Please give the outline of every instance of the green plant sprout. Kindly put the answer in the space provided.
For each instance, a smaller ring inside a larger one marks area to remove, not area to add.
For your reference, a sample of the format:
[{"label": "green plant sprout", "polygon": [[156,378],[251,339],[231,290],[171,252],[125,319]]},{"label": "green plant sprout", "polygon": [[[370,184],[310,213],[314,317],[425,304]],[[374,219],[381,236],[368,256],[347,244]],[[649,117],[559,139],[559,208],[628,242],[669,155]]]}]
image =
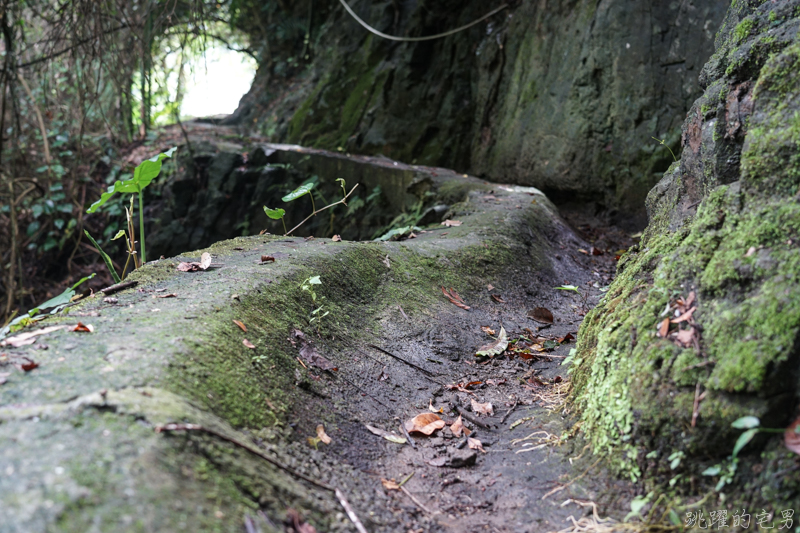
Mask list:
[{"label": "green plant sprout", "polygon": [[678,160],[674,153],[671,149],[666,143],[665,140],[661,140],[654,137],[651,137],[655,140],[660,144],[666,147],[670,152],[675,162],[678,162]]},{"label": "green plant sprout", "polygon": [[145,237],[144,230],[144,214],[143,191],[160,173],[163,159],[172,157],[177,147],[173,147],[167,151],[159,154],[141,163],[135,168],[133,176],[130,180],[118,181],[113,185],[108,188],[107,192],[103,193],[100,198],[89,207],[86,213],[93,213],[99,208],[103,206],[115,193],[134,193],[138,195],[139,211],[140,240],[141,254],[140,265],[146,263]]},{"label": "green plant sprout", "polygon": [[[701,474],[705,476],[720,476],[719,481],[714,489],[718,492],[727,484],[733,483],[732,482],[738,467],[738,453],[759,433],[783,433],[787,430],[776,428],[765,428],[761,427],[759,418],[752,416],[745,416],[734,421],[730,426],[736,429],[746,429],[739,437],[734,445],[728,464],[721,463],[708,468]],[[794,428],[796,433],[800,434],[800,423]]]},{"label": "green plant sprout", "polygon": [[[322,283],[319,276],[314,276],[304,279],[300,286],[301,290],[308,292],[312,298],[312,302],[316,305],[318,300],[321,302],[324,298],[324,296],[318,296],[313,287],[315,285],[321,285]],[[322,318],[328,315],[329,311],[322,313],[323,309],[323,305],[321,304],[312,311],[312,317],[309,322],[312,323],[316,322],[317,331],[319,334],[319,328]]]},{"label": "green plant sprout", "polygon": [[271,209],[264,206],[264,210],[268,217],[275,220],[280,219],[284,225],[284,236],[290,235],[301,226],[310,219],[325,210],[340,204],[347,205],[347,200],[359,185],[358,183],[347,193],[344,179],[340,178],[335,181],[340,183],[343,193],[343,199],[325,206],[317,210],[314,202],[313,195],[311,192],[315,185],[315,182],[308,182],[303,184],[282,198],[283,201],[288,203],[307,195],[311,196],[312,208],[312,213],[290,230],[286,231],[285,221],[284,220],[285,210],[279,208],[275,209]]},{"label": "green plant sprout", "polygon": [[284,230],[285,235],[287,231],[284,218],[285,210],[280,208],[273,209],[263,206],[266,215],[271,219],[275,220],[280,219],[282,222]]},{"label": "green plant sprout", "polygon": [[564,291],[575,292],[581,298],[583,307],[585,310],[587,306],[587,295],[581,292],[577,286],[573,285],[563,285],[555,288],[556,290],[560,290]]}]

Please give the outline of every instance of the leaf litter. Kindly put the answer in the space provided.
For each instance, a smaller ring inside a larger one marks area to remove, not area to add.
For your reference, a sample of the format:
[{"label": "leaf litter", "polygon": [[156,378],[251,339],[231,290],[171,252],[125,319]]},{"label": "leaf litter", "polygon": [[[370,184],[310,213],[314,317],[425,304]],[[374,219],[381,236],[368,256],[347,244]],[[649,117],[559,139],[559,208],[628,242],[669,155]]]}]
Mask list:
[{"label": "leaf litter", "polygon": [[210,266],[212,261],[211,256],[207,251],[201,255],[201,262],[182,262],[177,266],[177,270],[184,272],[193,272],[201,270],[203,271],[207,270]]},{"label": "leaf litter", "polygon": [[430,436],[432,434],[436,431],[445,427],[445,422],[437,414],[431,413],[422,413],[408,420],[404,424],[405,429],[410,433],[419,433]]},{"label": "leaf litter", "polygon": [[448,290],[442,285],[441,290],[445,297],[447,297],[450,302],[460,308],[465,310],[469,310],[470,308],[453,288],[451,288]]}]

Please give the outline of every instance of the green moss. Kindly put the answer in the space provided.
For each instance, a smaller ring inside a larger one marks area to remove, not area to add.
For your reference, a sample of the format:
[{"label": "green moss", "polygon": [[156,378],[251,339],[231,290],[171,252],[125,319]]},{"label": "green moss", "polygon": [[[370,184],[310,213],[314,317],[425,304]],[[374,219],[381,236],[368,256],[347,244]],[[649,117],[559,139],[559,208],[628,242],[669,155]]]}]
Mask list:
[{"label": "green moss", "polygon": [[755,21],[751,18],[746,18],[737,25],[733,31],[733,36],[736,42],[739,43],[749,37],[755,25]]}]

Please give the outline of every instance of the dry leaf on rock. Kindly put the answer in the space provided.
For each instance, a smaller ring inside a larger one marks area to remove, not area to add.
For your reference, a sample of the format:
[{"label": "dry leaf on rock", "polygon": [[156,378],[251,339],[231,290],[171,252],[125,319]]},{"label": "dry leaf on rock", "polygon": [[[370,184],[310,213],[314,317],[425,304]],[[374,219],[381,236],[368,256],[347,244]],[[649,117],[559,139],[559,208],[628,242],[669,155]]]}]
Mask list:
[{"label": "dry leaf on rock", "polygon": [[679,323],[687,321],[691,319],[693,314],[696,310],[697,308],[696,307],[692,307],[692,308],[683,313],[679,316],[676,318],[672,320],[669,321],[672,323]]},{"label": "dry leaf on rock", "polygon": [[314,347],[308,343],[304,343],[299,352],[300,357],[312,365],[323,370],[330,371],[337,371],[338,367],[322,356],[318,354]]},{"label": "dry leaf on rock", "polygon": [[79,332],[86,332],[91,333],[94,331],[94,327],[91,325],[85,325],[80,322],[78,322],[78,324],[70,331]]},{"label": "dry leaf on rock", "polygon": [[233,322],[235,324],[244,332],[247,332],[247,327],[240,321],[234,319]]},{"label": "dry leaf on rock", "polygon": [[255,345],[248,340],[246,339],[245,339],[241,342],[243,342],[243,345],[250,349],[255,349]]},{"label": "dry leaf on rock", "polygon": [[482,326],[480,329],[485,333],[491,336],[494,336],[496,333],[496,331],[492,329],[488,326]]},{"label": "dry leaf on rock", "polygon": [[399,436],[376,427],[365,424],[365,426],[370,432],[383,438],[391,442],[401,444],[405,444],[407,441],[405,437]]},{"label": "dry leaf on rock", "polygon": [[447,227],[452,227],[457,226],[455,227],[462,225],[462,222],[457,220],[452,220],[448,219],[440,223],[443,225]]},{"label": "dry leaf on rock", "polygon": [[334,235],[331,240],[334,242],[339,242],[343,239],[339,236],[341,235],[336,234],[338,235]]},{"label": "dry leaf on rock", "polygon": [[457,419],[451,424],[450,429],[452,433],[455,437],[461,437],[462,433],[468,436],[472,431],[464,425],[460,414]]},{"label": "dry leaf on rock", "polygon": [[487,453],[484,449],[480,440],[474,438],[468,437],[467,440],[467,445],[470,449],[477,450],[482,451],[480,452]]},{"label": "dry leaf on rock", "polygon": [[561,344],[569,342],[570,340],[574,340],[576,338],[571,334],[573,333],[567,333],[566,335],[557,339],[560,345]]},{"label": "dry leaf on rock", "polygon": [[508,341],[506,332],[502,326],[500,332],[495,342],[486,345],[479,348],[475,355],[484,356],[494,356],[502,353],[508,348]]},{"label": "dry leaf on rock", "polygon": [[445,422],[437,415],[433,413],[422,413],[409,420],[406,421],[404,425],[406,430],[410,433],[415,432],[430,435],[437,430],[442,428],[445,426]]},{"label": "dry leaf on rock", "polygon": [[553,324],[554,320],[553,313],[549,309],[542,307],[537,307],[533,309],[528,311],[527,316],[538,322],[546,324]]},{"label": "dry leaf on rock", "polygon": [[495,288],[492,284],[488,284],[487,286],[487,290],[491,291],[492,290]]},{"label": "dry leaf on rock", "polygon": [[449,301],[460,308],[467,310],[471,309],[465,303],[458,293],[452,288],[448,290],[442,286],[441,289],[442,293],[447,297]]},{"label": "dry leaf on rock", "polygon": [[493,300],[499,303],[506,303],[506,301],[499,295],[492,294],[491,297]]},{"label": "dry leaf on rock", "polygon": [[39,367],[40,365],[32,360],[26,357],[22,357],[28,362],[22,363],[19,367],[19,368],[26,372],[28,372],[34,369]]},{"label": "dry leaf on rock", "polygon": [[64,325],[59,326],[50,326],[32,332],[22,333],[4,340],[0,342],[0,346],[6,346],[19,347],[35,343],[35,337],[41,335],[48,333],[68,327]]},{"label": "dry leaf on rock", "polygon": [[675,339],[682,347],[687,348],[692,344],[696,337],[695,329],[690,327],[689,329],[684,330],[680,330],[675,337]]},{"label": "dry leaf on rock", "polygon": [[327,445],[331,443],[332,439],[326,434],[323,424],[321,424],[316,427],[317,438],[322,442]]},{"label": "dry leaf on rock", "polygon": [[398,490],[400,489],[400,485],[396,482],[394,480],[390,480],[384,479],[382,477],[381,482],[384,488],[388,490]]},{"label": "dry leaf on rock", "polygon": [[472,408],[475,413],[484,414],[489,416],[493,416],[493,407],[490,402],[482,403],[477,402],[475,399],[471,399],[471,404]]},{"label": "dry leaf on rock", "polygon": [[444,410],[441,407],[437,409],[432,404],[432,400],[433,399],[429,400],[429,411],[436,413],[443,414]]},{"label": "dry leaf on rock", "polygon": [[784,443],[787,449],[788,449],[796,454],[800,455],[800,433],[798,433],[798,429],[800,429],[800,418],[798,418],[785,430],[784,437]]},{"label": "dry leaf on rock", "polygon": [[670,321],[668,318],[666,318],[660,322],[658,330],[658,336],[662,338],[666,337],[668,333]]},{"label": "dry leaf on rock", "polygon": [[169,293],[171,294],[158,295],[154,295],[154,298],[170,298],[177,297],[177,294],[175,293]]},{"label": "dry leaf on rock", "polygon": [[182,262],[177,266],[177,270],[185,272],[192,272],[200,270],[206,271],[210,267],[212,259],[209,253],[206,252],[201,255],[201,262]]},{"label": "dry leaf on rock", "polygon": [[271,263],[275,263],[275,259],[273,256],[269,255],[262,255],[261,258],[261,264]]}]

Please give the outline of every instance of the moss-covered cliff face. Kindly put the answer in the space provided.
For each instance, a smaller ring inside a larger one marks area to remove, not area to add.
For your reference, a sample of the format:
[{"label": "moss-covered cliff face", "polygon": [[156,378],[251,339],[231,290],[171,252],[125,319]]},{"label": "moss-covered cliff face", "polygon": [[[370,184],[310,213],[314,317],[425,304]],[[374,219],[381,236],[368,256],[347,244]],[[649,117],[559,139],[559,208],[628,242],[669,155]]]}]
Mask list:
[{"label": "moss-covered cliff face", "polygon": [[[403,161],[445,166],[499,180],[537,186],[555,197],[584,197],[605,206],[643,215],[643,198],[673,160],[668,150],[654,142],[651,136],[665,139],[674,150],[678,148],[680,125],[688,108],[701,91],[697,79],[701,66],[711,54],[713,37],[727,7],[724,2],[702,0],[649,4],[617,0],[599,3],[594,0],[531,1],[525,0],[464,32],[439,40],[415,43],[398,43],[375,37],[362,28],[334,1],[316,7],[317,21],[326,20],[312,35],[314,58],[307,72],[295,79],[288,92],[273,69],[263,65],[250,94],[245,99],[236,117],[248,126],[256,124],[275,140],[368,154],[380,153]],[[394,35],[430,35],[468,23],[488,12],[486,2],[453,0],[432,2],[351,2],[356,12],[380,30]]]},{"label": "moss-covered cliff face", "polygon": [[[800,1],[748,2],[734,0],[717,39],[717,50],[700,76],[707,90],[693,105],[683,127],[683,155],[648,196],[649,225],[639,246],[621,260],[618,277],[601,303],[584,322],[572,372],[585,429],[597,451],[613,451],[619,467],[635,475],[658,471],[657,463],[644,456],[654,450],[663,459],[673,451],[717,461],[729,456],[740,431],[731,428],[731,422],[744,415],[758,416],[766,427],[785,427],[797,415],[800,356],[800,54]],[[764,440],[745,448],[752,461],[762,461],[761,488],[746,497],[751,501],[796,502],[800,482],[795,470],[778,468],[780,461],[791,464],[793,456],[773,438],[759,460]],[[675,310],[687,311],[695,307],[691,320],[676,318]],[[657,333],[666,317],[674,320],[665,336]]]}]

